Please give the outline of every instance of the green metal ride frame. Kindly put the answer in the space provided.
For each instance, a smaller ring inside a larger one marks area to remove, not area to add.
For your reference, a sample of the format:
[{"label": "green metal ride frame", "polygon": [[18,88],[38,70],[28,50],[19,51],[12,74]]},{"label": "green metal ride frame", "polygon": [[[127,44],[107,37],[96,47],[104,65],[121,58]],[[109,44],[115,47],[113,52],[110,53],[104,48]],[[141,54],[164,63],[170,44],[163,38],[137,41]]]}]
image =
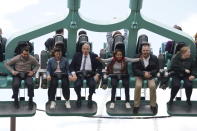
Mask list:
[{"label": "green metal ride frame", "polygon": [[128,57],[133,57],[135,54],[136,44],[138,31],[141,29],[145,29],[160,35],[176,41],[179,42],[184,42],[191,47],[191,51],[194,56],[192,57],[195,57],[196,53],[196,48],[192,39],[192,38],[183,32],[178,30],[171,27],[168,27],[159,23],[149,19],[141,14],[140,9],[141,11],[143,0],[130,0],[130,7],[131,11],[129,16],[124,20],[118,23],[106,25],[102,25],[91,23],[87,21],[86,21],[79,15],[79,11],[80,5],[81,0],[68,0],[68,4],[69,12],[68,16],[65,19],[57,21],[53,23],[49,23],[48,25],[44,25],[22,33],[19,33],[9,40],[6,46],[5,58],[8,59],[14,56],[14,50],[17,46],[17,42],[23,40],[30,40],[46,34],[58,29],[62,28],[66,28],[68,31],[68,50],[69,50],[68,54],[69,58],[71,58],[75,52],[75,46],[77,33],[78,29],[82,28],[93,31],[100,32],[105,32],[117,30],[122,29],[128,29],[129,31],[129,36],[127,48],[126,53]]}]

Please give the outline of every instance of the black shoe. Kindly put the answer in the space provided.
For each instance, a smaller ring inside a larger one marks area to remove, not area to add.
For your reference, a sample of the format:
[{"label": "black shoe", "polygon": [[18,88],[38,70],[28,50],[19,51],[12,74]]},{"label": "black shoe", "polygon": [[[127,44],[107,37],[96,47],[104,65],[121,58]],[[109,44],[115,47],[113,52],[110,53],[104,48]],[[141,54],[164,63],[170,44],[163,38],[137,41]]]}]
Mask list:
[{"label": "black shoe", "polygon": [[93,102],[92,100],[88,100],[87,106],[89,107],[87,108],[92,108]]},{"label": "black shoe", "polygon": [[186,102],[190,107],[192,104],[190,100],[187,100]]},{"label": "black shoe", "polygon": [[81,99],[78,99],[76,102],[76,105],[79,109],[81,106]]},{"label": "black shoe", "polygon": [[169,100],[168,104],[170,107],[173,103],[173,100]]},{"label": "black shoe", "polygon": [[151,109],[154,115],[156,115],[158,110],[158,107],[156,105],[155,107],[151,106]]},{"label": "black shoe", "polygon": [[133,114],[138,114],[139,108],[140,107],[134,107],[133,110]]},{"label": "black shoe", "polygon": [[14,102],[14,107],[17,109],[19,109],[19,102],[20,101],[16,100]]},{"label": "black shoe", "polygon": [[29,101],[28,104],[28,108],[29,110],[33,110],[33,101]]},{"label": "black shoe", "polygon": [[163,90],[167,90],[165,89],[169,86],[165,84],[162,84],[162,86],[161,84],[159,88],[162,88]]},{"label": "black shoe", "polygon": [[88,98],[88,100],[92,100],[92,95],[89,95]]},{"label": "black shoe", "polygon": [[100,87],[105,90],[105,88],[106,90],[108,86],[107,85],[107,84],[104,84]]}]

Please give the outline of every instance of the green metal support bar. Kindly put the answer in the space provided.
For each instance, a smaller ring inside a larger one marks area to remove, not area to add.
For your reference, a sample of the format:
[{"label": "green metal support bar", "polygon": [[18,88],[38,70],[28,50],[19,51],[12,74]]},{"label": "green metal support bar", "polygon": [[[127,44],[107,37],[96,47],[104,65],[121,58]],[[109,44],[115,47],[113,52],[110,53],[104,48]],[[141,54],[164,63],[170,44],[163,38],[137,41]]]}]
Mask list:
[{"label": "green metal support bar", "polygon": [[189,45],[191,49],[191,52],[194,58],[196,57],[196,47],[192,38],[193,37],[191,37],[185,33],[174,28],[165,26],[160,23],[147,18],[143,16],[142,19],[143,19],[141,25],[142,23],[141,27],[155,33],[160,35],[174,40],[178,42],[183,42],[187,45]]},{"label": "green metal support bar", "polygon": [[140,11],[140,10],[142,7],[143,0],[130,0],[130,9],[134,11]]},{"label": "green metal support bar", "polygon": [[126,55],[129,57],[134,57],[135,56],[136,46],[138,31],[139,30],[129,30],[129,31],[128,46],[126,51]]},{"label": "green metal support bar", "polygon": [[11,117],[10,120],[10,131],[16,131],[16,117]]},{"label": "green metal support bar", "polygon": [[129,30],[129,34],[128,45],[126,45],[127,49],[126,53],[129,57],[133,57],[135,54],[135,52],[137,36],[139,29],[146,29],[155,33],[173,40],[178,41],[184,42],[189,45],[190,45],[192,53],[194,56],[196,53],[196,48],[194,48],[193,39],[183,32],[179,31],[156,22],[149,19],[141,15],[140,11],[142,8],[143,0],[130,0],[129,8],[131,9],[129,16],[122,21],[114,24],[105,25],[96,23],[97,22],[92,22],[88,21],[81,17],[78,11],[80,7],[81,0],[68,0],[68,3],[69,13],[67,17],[63,19],[57,20],[54,22],[49,23],[45,25],[34,28],[21,33],[15,35],[10,39],[9,40],[6,46],[5,58],[8,59],[14,56],[14,50],[17,46],[17,42],[23,40],[30,40],[51,32],[61,28],[66,28],[68,31],[68,57],[71,58],[75,52],[75,47],[77,31],[81,28],[93,31],[100,32],[107,32],[122,29],[127,29]]},{"label": "green metal support bar", "polygon": [[6,50],[5,53],[6,51],[5,57],[6,59],[10,58],[14,56],[14,51],[17,45],[18,40],[19,41],[30,40],[38,37],[44,35],[53,31],[64,27],[63,25],[65,24],[69,24],[67,23],[69,22],[65,23],[65,21],[61,20],[62,21],[53,22],[49,23],[46,27],[46,25],[44,26],[36,27],[20,33],[19,34],[15,34],[12,38],[10,38],[6,46]]},{"label": "green metal support bar", "polygon": [[68,0],[67,2],[68,6],[67,6],[70,10],[74,11],[78,11],[78,10],[80,7],[81,0]]},{"label": "green metal support bar", "polygon": [[76,47],[76,42],[77,30],[76,29],[74,30],[73,28],[72,30],[68,30],[68,44],[69,42],[68,47],[69,51],[68,52],[68,56],[72,57],[74,54]]}]

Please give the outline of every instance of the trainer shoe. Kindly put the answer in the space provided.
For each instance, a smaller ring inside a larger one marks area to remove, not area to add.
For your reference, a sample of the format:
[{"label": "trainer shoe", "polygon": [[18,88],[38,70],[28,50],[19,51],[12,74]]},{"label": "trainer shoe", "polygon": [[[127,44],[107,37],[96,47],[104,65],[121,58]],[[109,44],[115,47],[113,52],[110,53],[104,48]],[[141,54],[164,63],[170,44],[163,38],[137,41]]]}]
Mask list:
[{"label": "trainer shoe", "polygon": [[65,103],[66,108],[70,108],[69,109],[71,108],[70,101],[68,99]]},{"label": "trainer shoe", "polygon": [[50,104],[50,109],[55,109],[56,105],[56,102],[55,101],[51,101]]},{"label": "trainer shoe", "polygon": [[110,104],[110,108],[109,106],[110,109],[114,109],[115,105],[114,101],[113,103],[112,101]]},{"label": "trainer shoe", "polygon": [[130,103],[128,102],[126,102],[125,105],[127,109],[130,109],[131,107]]}]

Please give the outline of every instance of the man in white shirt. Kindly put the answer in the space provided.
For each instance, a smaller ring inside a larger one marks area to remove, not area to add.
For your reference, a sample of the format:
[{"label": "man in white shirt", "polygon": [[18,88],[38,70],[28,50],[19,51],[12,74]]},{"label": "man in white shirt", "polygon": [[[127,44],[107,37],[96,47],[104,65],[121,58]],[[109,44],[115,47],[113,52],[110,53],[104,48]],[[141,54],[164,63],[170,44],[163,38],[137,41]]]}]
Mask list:
[{"label": "man in white shirt", "polygon": [[157,57],[155,55],[151,54],[150,44],[148,43],[143,43],[142,47],[141,52],[137,57],[142,59],[142,61],[137,62],[133,63],[132,68],[133,68],[133,72],[134,76],[136,76],[135,92],[134,99],[134,106],[133,113],[136,114],[137,114],[140,106],[141,90],[143,81],[146,80],[148,81],[148,86],[150,90],[150,104],[152,112],[155,114],[157,113],[156,93],[156,86],[154,78],[155,78],[157,73],[159,70],[159,66]]}]

